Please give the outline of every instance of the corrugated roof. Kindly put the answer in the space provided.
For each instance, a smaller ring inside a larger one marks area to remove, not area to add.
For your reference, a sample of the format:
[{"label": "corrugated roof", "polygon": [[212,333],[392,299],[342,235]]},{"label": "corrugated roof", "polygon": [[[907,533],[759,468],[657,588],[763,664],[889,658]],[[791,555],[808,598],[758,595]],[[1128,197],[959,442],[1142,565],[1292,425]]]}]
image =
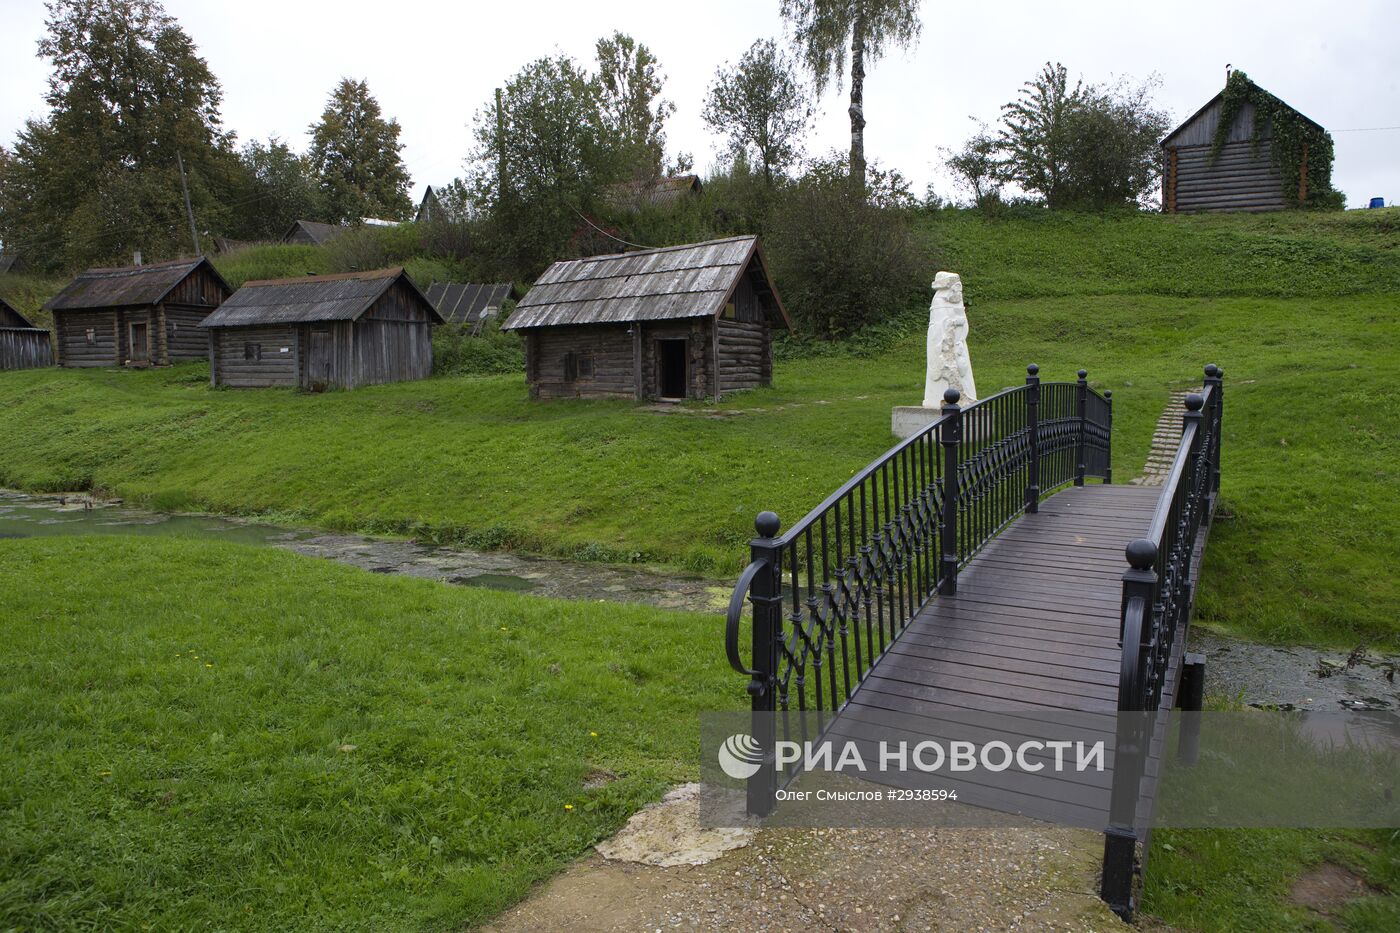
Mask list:
[{"label": "corrugated roof", "polygon": [[789,321],[769,277],[759,241],[753,236],[743,236],[688,245],[560,262],[551,265],[521,301],[503,329],[517,329],[560,325],[680,319],[717,315],[752,261],[756,261],[781,318]]},{"label": "corrugated roof", "polygon": [[436,323],[442,323],[441,316],[401,268],[382,270],[248,282],[203,321],[205,327],[238,326],[356,320],[398,281],[402,280],[423,303]]},{"label": "corrugated roof", "polygon": [[282,239],[283,242],[290,242],[300,229],[316,245],[323,245],[338,236],[344,233],[348,228],[342,225],[302,220],[296,220]]},{"label": "corrugated roof", "polygon": [[461,283],[433,283],[424,294],[439,312],[446,322],[456,324],[476,324],[486,315],[499,313],[503,302],[511,295],[512,283],[491,283],[483,284]]},{"label": "corrugated roof", "polygon": [[57,311],[128,306],[145,306],[157,303],[199,267],[205,264],[227,291],[232,291],[205,257],[134,266],[89,269],[80,274],[67,286],[43,306],[47,309]]}]

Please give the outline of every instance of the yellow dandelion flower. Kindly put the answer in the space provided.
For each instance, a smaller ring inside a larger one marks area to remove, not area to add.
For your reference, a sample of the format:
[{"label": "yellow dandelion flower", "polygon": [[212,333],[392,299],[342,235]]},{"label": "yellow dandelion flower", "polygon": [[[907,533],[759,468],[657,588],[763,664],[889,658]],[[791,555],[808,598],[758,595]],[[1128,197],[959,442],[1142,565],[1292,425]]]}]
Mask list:
[{"label": "yellow dandelion flower", "polygon": [[212,668],[214,665],[210,662],[206,662],[205,666],[208,667]]},{"label": "yellow dandelion flower", "polygon": [[567,811],[572,811],[574,808],[572,804],[565,804],[563,808]]},{"label": "yellow dandelion flower", "polygon": [[595,738],[599,737],[599,733],[595,731],[590,731],[590,736]]}]

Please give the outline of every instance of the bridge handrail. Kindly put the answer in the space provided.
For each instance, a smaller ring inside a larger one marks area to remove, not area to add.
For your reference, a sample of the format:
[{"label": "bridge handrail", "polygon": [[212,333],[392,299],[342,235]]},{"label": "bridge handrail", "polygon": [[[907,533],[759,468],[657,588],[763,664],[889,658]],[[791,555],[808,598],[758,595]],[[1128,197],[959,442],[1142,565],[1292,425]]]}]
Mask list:
[{"label": "bridge handrail", "polygon": [[1137,805],[1157,714],[1171,693],[1166,690],[1177,639],[1185,639],[1193,605],[1196,550],[1214,512],[1220,484],[1221,431],[1223,420],[1223,372],[1214,364],[1206,366],[1203,392],[1187,396],[1181,438],[1145,536],[1129,542],[1124,552],[1130,568],[1122,575],[1121,653],[1118,705],[1119,728],[1101,894],[1117,914],[1128,918],[1133,912],[1132,881],[1137,842]]},{"label": "bridge handrail", "polygon": [[[848,702],[871,668],[932,597],[956,592],[958,570],[988,541],[1022,513],[1035,512],[1043,495],[1067,483],[1082,485],[1089,476],[1111,482],[1112,393],[1090,389],[1084,369],[1075,382],[1041,383],[1034,363],[1025,382],[961,409],[959,392],[949,389],[939,416],[865,467],[783,534],[777,514],[762,512],[754,523],[758,536],[750,542],[751,559],[731,597],[725,632],[726,654],[734,670],[749,677],[756,731],[761,717],[778,712],[784,728],[808,739]],[[753,604],[753,656],[745,666],[738,647],[744,598]],[[749,784],[772,785],[772,772],[765,767]]]}]

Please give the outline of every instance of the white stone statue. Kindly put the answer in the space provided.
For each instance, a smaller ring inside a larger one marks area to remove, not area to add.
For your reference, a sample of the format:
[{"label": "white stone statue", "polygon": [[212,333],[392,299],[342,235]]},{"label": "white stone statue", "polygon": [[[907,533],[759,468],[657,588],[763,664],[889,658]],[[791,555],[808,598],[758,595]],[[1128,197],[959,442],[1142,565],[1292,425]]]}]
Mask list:
[{"label": "white stone statue", "polygon": [[960,406],[965,407],[976,401],[976,392],[967,344],[969,326],[965,311],[961,279],[957,273],[939,271],[932,283],[934,294],[931,304],[927,343],[927,369],[924,408],[940,408],[944,403],[944,392],[949,388],[959,389],[961,395]]}]

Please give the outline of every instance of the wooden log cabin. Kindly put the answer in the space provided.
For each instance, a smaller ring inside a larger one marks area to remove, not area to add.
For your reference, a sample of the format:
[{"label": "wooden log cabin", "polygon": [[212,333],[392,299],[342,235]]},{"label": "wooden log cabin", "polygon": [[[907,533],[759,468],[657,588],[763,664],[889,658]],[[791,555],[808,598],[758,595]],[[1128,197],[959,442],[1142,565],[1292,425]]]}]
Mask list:
[{"label": "wooden log cabin", "polygon": [[0,370],[10,370],[45,367],[53,364],[52,348],[49,330],[36,327],[15,308],[0,297]]},{"label": "wooden log cabin", "polygon": [[126,267],[88,269],[43,306],[53,313],[56,351],[59,364],[66,367],[142,366],[161,365],[206,358],[208,345],[205,332],[199,327],[207,315],[225,301],[233,291],[205,257]]},{"label": "wooden log cabin", "polygon": [[718,398],[730,392],[772,384],[772,329],[792,326],[773,282],[758,238],[743,236],[688,245],[561,262],[553,264],[520,302],[502,329],[521,332],[525,342],[526,372],[531,398],[616,398],[672,400]]},{"label": "wooden log cabin", "polygon": [[[1215,136],[1223,114],[1225,94],[1223,90],[1161,141],[1163,177],[1163,211],[1167,213],[1212,212],[1262,212],[1286,209],[1295,185],[1298,203],[1308,202],[1307,148],[1303,149],[1300,176],[1285,181],[1272,152],[1272,132],[1267,120],[1259,130],[1259,139],[1255,139],[1257,107],[1247,100],[1233,118],[1219,152],[1214,151]],[[1278,104],[1321,132],[1321,126],[1279,100]]]},{"label": "wooden log cabin", "polygon": [[359,386],[427,378],[432,370],[431,328],[444,319],[400,267],[377,271],[248,282],[205,322],[213,386],[243,387],[355,388]]}]

